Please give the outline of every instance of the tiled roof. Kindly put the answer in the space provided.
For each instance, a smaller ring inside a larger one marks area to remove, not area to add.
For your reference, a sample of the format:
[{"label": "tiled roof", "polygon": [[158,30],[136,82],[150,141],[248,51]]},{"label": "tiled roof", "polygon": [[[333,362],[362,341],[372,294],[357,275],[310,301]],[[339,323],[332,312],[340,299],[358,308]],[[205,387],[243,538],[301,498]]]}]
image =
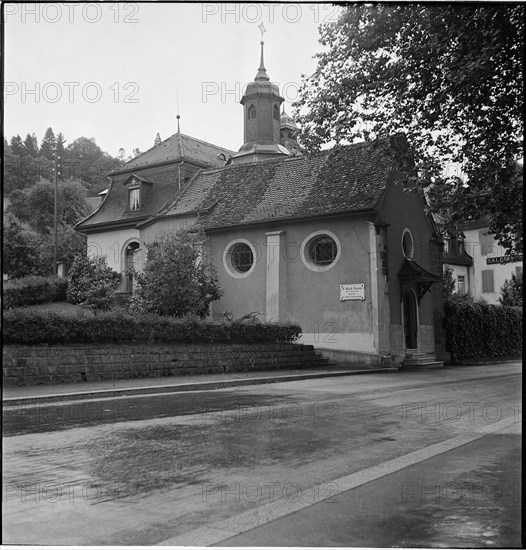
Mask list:
[{"label": "tiled roof", "polygon": [[232,155],[232,151],[197,139],[184,134],[175,134],[148,150],[137,157],[127,162],[118,172],[128,171],[165,162],[174,161],[180,159],[185,159],[205,167],[221,166],[225,163],[216,157],[218,154],[223,153],[228,157]]},{"label": "tiled roof", "polygon": [[77,224],[76,228],[81,230],[88,229],[94,225],[111,223],[112,222],[123,222],[136,220],[137,222],[154,214],[171,199],[173,199],[178,191],[177,184],[169,173],[164,174],[148,176],[148,181],[153,184],[152,189],[144,205],[139,211],[126,211],[127,201],[128,199],[127,194],[128,188],[123,182],[117,183],[112,183],[109,192],[100,208],[92,214]]},{"label": "tiled roof", "polygon": [[[148,171],[147,179],[137,176],[138,180],[151,182],[153,187],[145,204],[137,211],[126,211],[127,201],[127,188],[122,184],[112,184],[105,201],[98,210],[77,224],[77,229],[83,230],[95,225],[136,220],[138,222],[153,215],[179,192],[177,183],[169,173],[153,175]],[[234,153],[228,150],[183,134],[175,134],[166,140],[130,161],[123,167],[114,173],[131,173],[166,162],[172,162],[182,159],[190,161],[202,167],[224,166],[224,161],[217,158],[217,154],[224,153],[227,158]]]},{"label": "tiled roof", "polygon": [[303,217],[362,210],[374,208],[382,196],[388,182],[394,162],[389,150],[387,139],[375,142],[350,145],[299,158],[275,159],[259,162],[230,165],[221,169],[213,169],[198,173],[180,195],[171,201],[152,219],[198,211],[204,213],[200,220],[206,229],[282,218]]}]

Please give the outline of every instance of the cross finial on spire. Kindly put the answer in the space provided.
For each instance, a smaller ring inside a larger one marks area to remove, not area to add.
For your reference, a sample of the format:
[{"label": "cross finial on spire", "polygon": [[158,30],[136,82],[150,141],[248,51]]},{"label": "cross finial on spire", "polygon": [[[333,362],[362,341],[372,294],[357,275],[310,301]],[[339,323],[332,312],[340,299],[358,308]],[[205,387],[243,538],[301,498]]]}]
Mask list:
[{"label": "cross finial on spire", "polygon": [[261,51],[260,66],[257,74],[255,79],[256,81],[263,80],[268,81],[269,79],[264,64],[263,45],[264,47],[263,35],[266,31],[266,30],[262,22],[258,27],[261,33]]}]

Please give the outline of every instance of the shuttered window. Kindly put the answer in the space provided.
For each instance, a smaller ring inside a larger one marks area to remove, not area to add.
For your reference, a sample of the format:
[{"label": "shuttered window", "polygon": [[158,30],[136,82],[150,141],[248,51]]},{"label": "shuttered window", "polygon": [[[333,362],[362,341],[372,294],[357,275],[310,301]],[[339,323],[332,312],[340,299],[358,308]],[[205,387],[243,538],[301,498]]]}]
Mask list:
[{"label": "shuttered window", "polygon": [[481,272],[482,276],[482,293],[494,293],[494,274],[493,270],[484,270]]},{"label": "shuttered window", "polygon": [[494,245],[494,240],[492,235],[487,233],[487,229],[479,231],[479,243],[482,256],[494,255],[496,252]]}]

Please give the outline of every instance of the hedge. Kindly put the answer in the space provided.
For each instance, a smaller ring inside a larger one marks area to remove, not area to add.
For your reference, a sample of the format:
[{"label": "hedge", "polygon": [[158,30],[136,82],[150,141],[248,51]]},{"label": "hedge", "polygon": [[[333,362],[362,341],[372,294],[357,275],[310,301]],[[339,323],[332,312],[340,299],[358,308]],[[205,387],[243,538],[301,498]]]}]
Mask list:
[{"label": "hedge", "polygon": [[54,276],[45,277],[41,276],[28,276],[18,279],[16,279],[5,282],[3,288],[3,308],[8,309],[50,302],[62,301],[66,299],[67,287],[68,283],[67,279]]},{"label": "hedge", "polygon": [[522,308],[488,304],[453,297],[446,301],[445,306],[446,349],[450,352],[452,362],[459,363],[464,359],[476,358],[517,357],[522,356]]},{"label": "hedge", "polygon": [[113,343],[129,344],[146,343],[237,343],[241,344],[262,343],[293,343],[300,337],[301,329],[298,325],[290,323],[221,322],[151,316],[133,316],[120,312],[109,312],[90,317],[71,318],[54,312],[42,312],[22,308],[8,311],[4,314],[3,333],[4,343],[17,345]]}]

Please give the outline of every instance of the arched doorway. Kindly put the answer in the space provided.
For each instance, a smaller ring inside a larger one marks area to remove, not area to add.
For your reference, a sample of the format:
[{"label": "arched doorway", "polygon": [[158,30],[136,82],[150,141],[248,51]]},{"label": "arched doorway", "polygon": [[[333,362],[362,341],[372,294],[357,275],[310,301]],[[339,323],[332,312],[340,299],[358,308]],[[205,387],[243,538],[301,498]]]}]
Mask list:
[{"label": "arched doorway", "polygon": [[406,349],[418,349],[418,343],[417,336],[418,332],[417,303],[414,293],[410,291],[406,291],[403,296],[403,317],[404,339]]},{"label": "arched doorway", "polygon": [[138,270],[138,258],[139,242],[131,242],[125,247],[124,262],[124,292],[129,293],[133,292],[133,281],[134,283],[133,270]]}]

